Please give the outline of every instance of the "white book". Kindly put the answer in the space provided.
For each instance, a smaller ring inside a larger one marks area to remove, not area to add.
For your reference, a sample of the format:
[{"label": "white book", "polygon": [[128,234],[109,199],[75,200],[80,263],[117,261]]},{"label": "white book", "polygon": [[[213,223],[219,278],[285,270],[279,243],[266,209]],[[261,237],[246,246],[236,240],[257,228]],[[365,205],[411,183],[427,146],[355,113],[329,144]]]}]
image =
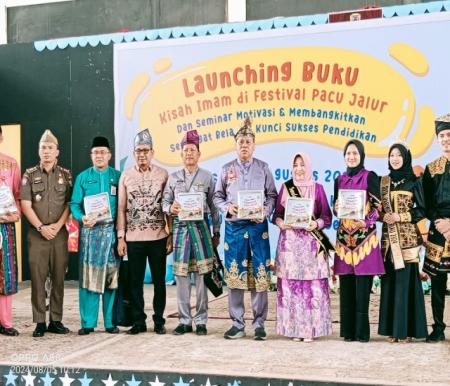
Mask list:
[{"label": "white book", "polygon": [[238,191],[238,219],[245,219],[249,220],[256,219],[263,219],[264,209],[264,192],[261,190],[248,190],[244,191]]},{"label": "white book", "polygon": [[180,204],[181,208],[180,212],[178,214],[178,219],[181,221],[200,221],[204,219],[204,205],[203,201],[204,195],[201,191],[196,193],[178,193],[176,197],[176,201]]},{"label": "white book", "polygon": [[306,228],[310,226],[313,209],[313,200],[309,198],[288,197],[286,201],[285,210],[285,215],[284,220],[285,224],[290,225],[295,228]]},{"label": "white book", "polygon": [[346,189],[339,189],[338,196],[338,202],[339,204],[337,217],[340,219],[361,220],[365,219],[366,190]]},{"label": "white book", "polygon": [[18,211],[15,200],[10,187],[6,185],[4,185],[0,187],[0,215],[8,214],[11,213],[16,212]]},{"label": "white book", "polygon": [[108,193],[105,192],[94,195],[84,197],[84,208],[86,216],[92,221],[100,222],[113,220],[112,219]]}]

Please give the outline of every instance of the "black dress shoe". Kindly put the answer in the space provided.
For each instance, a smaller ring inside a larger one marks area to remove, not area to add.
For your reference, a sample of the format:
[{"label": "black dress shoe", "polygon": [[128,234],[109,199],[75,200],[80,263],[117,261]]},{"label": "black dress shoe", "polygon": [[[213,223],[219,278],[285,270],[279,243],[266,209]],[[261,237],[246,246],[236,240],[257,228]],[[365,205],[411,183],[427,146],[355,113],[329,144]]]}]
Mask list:
[{"label": "black dress shoe", "polygon": [[67,334],[69,333],[69,329],[65,327],[61,321],[51,321],[48,326],[47,329],[47,331],[52,333],[59,334]]},{"label": "black dress shoe", "polygon": [[207,330],[206,325],[202,324],[198,324],[196,327],[196,335],[202,336],[207,335]]},{"label": "black dress shoe", "polygon": [[36,327],[32,335],[34,336],[32,337],[40,337],[44,336],[44,335],[47,330],[46,323],[38,323],[37,322]]},{"label": "black dress shoe", "polygon": [[136,324],[132,326],[126,333],[131,335],[135,335],[140,333],[148,331],[146,325],[138,325]]},{"label": "black dress shoe", "polygon": [[346,342],[353,342],[357,340],[353,337],[345,337],[344,340]]},{"label": "black dress shoe", "polygon": [[106,328],[105,331],[110,334],[118,334],[120,331],[118,327],[114,326],[115,327]]},{"label": "black dress shoe", "polygon": [[180,323],[174,330],[173,333],[173,335],[182,335],[186,333],[190,333],[193,332],[192,326],[183,324]]},{"label": "black dress shoe", "polygon": [[16,329],[12,327],[8,328],[6,328],[2,326],[0,326],[0,334],[7,336],[18,336],[19,334],[19,333]]},{"label": "black dress shoe", "polygon": [[436,330],[434,330],[427,336],[426,341],[428,343],[437,343],[445,340],[445,336],[444,332]]},{"label": "black dress shoe", "polygon": [[370,339],[371,338],[358,338],[358,341],[362,343],[368,343]]},{"label": "black dress shoe", "polygon": [[166,334],[166,329],[164,325],[161,325],[159,324],[154,326],[154,332],[157,334],[162,335]]},{"label": "black dress shoe", "polygon": [[78,335],[82,336],[87,335],[88,335],[92,332],[94,332],[94,328],[82,328],[78,330]]}]

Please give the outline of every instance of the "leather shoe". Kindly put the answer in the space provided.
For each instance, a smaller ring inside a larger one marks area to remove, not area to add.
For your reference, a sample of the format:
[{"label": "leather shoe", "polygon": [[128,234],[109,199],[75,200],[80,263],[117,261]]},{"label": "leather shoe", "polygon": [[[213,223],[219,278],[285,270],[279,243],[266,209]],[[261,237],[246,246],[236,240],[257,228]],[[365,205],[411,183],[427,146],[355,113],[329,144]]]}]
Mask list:
[{"label": "leather shoe", "polygon": [[444,332],[436,330],[434,330],[427,336],[426,341],[428,343],[437,343],[445,340],[445,336]]},{"label": "leather shoe", "polygon": [[0,325],[0,334],[7,336],[18,336],[19,334],[19,333],[16,329],[12,327],[8,328],[6,328]]},{"label": "leather shoe", "polygon": [[82,328],[78,330],[78,335],[82,336],[87,335],[88,335],[92,332],[94,332],[94,328]]},{"label": "leather shoe", "polygon": [[198,324],[196,327],[196,335],[203,336],[203,335],[207,335],[207,330],[206,325],[202,324]]},{"label": "leather shoe", "polygon": [[180,323],[174,330],[173,333],[173,335],[182,335],[186,333],[190,333],[193,332],[192,326],[183,324]]},{"label": "leather shoe", "polygon": [[32,335],[34,337],[43,337],[45,333],[47,330],[46,323],[38,323],[37,322],[36,327]]},{"label": "leather shoe", "polygon": [[135,335],[140,333],[142,332],[146,332],[147,330],[147,329],[146,325],[140,325],[134,324],[126,333],[131,335]]},{"label": "leather shoe", "polygon": [[120,331],[118,327],[114,326],[115,327],[106,328],[105,331],[110,334],[118,334]]},{"label": "leather shoe", "polygon": [[159,324],[154,326],[154,332],[157,334],[162,335],[166,334],[166,329],[164,325],[161,325]]},{"label": "leather shoe", "polygon": [[59,334],[67,334],[69,333],[69,329],[65,327],[61,321],[51,321],[48,326],[47,329],[47,331],[52,333]]}]

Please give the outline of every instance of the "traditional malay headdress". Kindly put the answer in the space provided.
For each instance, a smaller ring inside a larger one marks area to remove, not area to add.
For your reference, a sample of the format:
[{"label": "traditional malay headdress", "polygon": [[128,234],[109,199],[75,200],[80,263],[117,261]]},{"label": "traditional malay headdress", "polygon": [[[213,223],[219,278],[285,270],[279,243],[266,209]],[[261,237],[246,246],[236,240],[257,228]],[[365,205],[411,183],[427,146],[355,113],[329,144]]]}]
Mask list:
[{"label": "traditional malay headdress", "polygon": [[234,137],[237,142],[238,137],[241,136],[252,136],[253,140],[255,140],[255,135],[251,128],[252,123],[250,117],[247,117],[244,121],[243,126],[238,130],[234,136]]},{"label": "traditional malay headdress", "polygon": [[153,144],[151,135],[148,129],[144,129],[144,130],[138,133],[135,137],[134,141],[134,145],[135,149],[138,145],[148,145],[152,148],[153,148]]},{"label": "traditional malay headdress", "polygon": [[97,147],[105,147],[109,149],[110,149],[109,142],[107,138],[106,137],[98,136],[94,138],[92,144],[91,149]]},{"label": "traditional malay headdress", "polygon": [[52,143],[56,145],[58,145],[58,141],[57,139],[49,129],[47,129],[43,134],[40,139],[39,143],[44,142]]},{"label": "traditional malay headdress", "polygon": [[357,149],[360,156],[360,162],[357,166],[353,167],[347,167],[346,173],[350,176],[351,176],[355,175],[364,168],[365,153],[364,146],[359,140],[355,139],[354,139],[347,142],[344,148],[344,157],[345,155],[348,147],[353,144]]},{"label": "traditional malay headdress", "polygon": [[[410,150],[402,143],[394,143],[390,148],[388,154],[388,167],[390,171],[389,175],[393,181],[397,182],[403,179],[408,180],[412,179],[416,179],[412,166],[412,158]],[[403,164],[401,168],[396,170],[391,165],[389,158],[392,151],[394,148],[398,149],[401,154],[403,160]]]},{"label": "traditional malay headdress", "polygon": [[441,131],[446,130],[450,130],[450,113],[447,114],[440,117],[435,120],[435,127],[436,135],[438,135]]},{"label": "traditional malay headdress", "polygon": [[196,146],[199,151],[199,145],[200,141],[199,140],[199,136],[197,130],[191,130],[187,132],[186,133],[181,141],[181,145],[182,149],[186,144],[192,144]]},{"label": "traditional malay headdress", "polygon": [[299,152],[294,155],[294,157],[292,162],[292,166],[294,164],[297,157],[301,157],[303,161],[304,165],[304,171],[305,171],[303,179],[297,179],[293,172],[293,181],[295,186],[301,191],[302,197],[306,198],[310,198],[315,199],[315,183],[313,175],[313,171],[311,165],[310,157],[305,153]]}]

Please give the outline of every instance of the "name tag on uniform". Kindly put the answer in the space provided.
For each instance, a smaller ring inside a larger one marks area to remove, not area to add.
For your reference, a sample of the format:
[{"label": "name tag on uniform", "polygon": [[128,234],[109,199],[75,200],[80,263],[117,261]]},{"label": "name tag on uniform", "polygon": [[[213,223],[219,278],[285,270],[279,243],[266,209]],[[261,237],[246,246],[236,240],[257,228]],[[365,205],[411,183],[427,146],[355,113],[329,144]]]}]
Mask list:
[{"label": "name tag on uniform", "polygon": [[111,185],[111,189],[110,192],[111,196],[116,196],[117,194],[117,186],[115,185]]}]

